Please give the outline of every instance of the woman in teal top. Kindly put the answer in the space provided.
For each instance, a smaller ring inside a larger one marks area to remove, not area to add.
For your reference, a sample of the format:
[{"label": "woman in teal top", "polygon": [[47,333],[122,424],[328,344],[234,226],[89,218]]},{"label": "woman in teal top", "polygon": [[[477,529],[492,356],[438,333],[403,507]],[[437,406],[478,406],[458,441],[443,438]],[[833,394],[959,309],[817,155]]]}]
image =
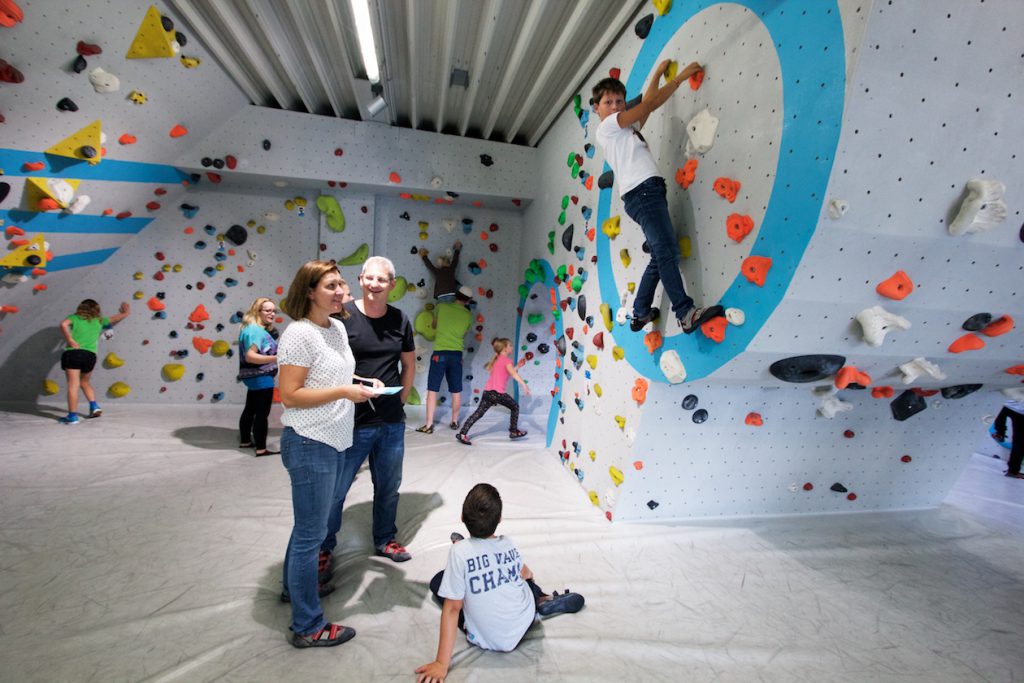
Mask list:
[{"label": "woman in teal top", "polygon": [[238,377],[248,388],[245,406],[239,422],[240,438],[239,448],[255,448],[257,456],[276,454],[280,452],[267,449],[268,419],[273,400],[274,380],[277,373],[277,343],[268,331],[272,326],[278,309],[272,299],[261,297],[256,299],[243,317],[239,340],[239,359],[240,369]]},{"label": "woman in teal top", "polygon": [[63,424],[74,425],[79,423],[77,409],[79,388],[83,392],[89,402],[90,408],[88,417],[92,418],[101,416],[102,410],[95,399],[95,393],[90,382],[91,374],[96,364],[98,339],[104,328],[126,318],[130,311],[128,302],[121,302],[119,313],[108,318],[103,317],[99,304],[95,300],[87,299],[80,303],[75,313],[62,320],[60,327],[67,345],[61,357],[61,366],[66,375],[68,386],[68,415],[60,420]]}]

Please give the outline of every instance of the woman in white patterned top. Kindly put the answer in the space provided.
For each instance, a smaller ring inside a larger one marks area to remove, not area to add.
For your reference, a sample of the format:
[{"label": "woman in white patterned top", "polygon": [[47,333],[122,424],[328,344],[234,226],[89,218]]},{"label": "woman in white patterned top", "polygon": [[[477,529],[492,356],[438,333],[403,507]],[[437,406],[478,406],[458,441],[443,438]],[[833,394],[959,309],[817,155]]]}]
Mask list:
[{"label": "woman in white patterned top", "polygon": [[[294,278],[282,308],[294,320],[281,335],[278,346],[279,387],[284,410],[282,422],[285,426],[281,440],[282,459],[291,480],[294,524],[285,559],[283,600],[292,602],[291,643],[301,648],[339,645],[355,636],[354,629],[325,621],[319,597],[333,591],[333,586],[318,584],[318,550],[326,533],[328,517],[344,469],[344,452],[352,443],[355,404],[373,397],[371,387],[382,383],[353,376],[355,364],[343,323],[329,317],[340,312],[348,288],[334,263],[312,260],[303,265]],[[362,381],[368,384],[353,384],[353,380]]]}]

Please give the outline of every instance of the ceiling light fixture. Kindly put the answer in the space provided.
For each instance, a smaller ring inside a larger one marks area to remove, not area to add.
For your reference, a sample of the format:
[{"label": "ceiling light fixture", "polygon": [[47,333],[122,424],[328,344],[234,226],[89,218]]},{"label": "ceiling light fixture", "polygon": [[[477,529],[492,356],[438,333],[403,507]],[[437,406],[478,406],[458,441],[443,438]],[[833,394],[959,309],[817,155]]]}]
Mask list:
[{"label": "ceiling light fixture", "polygon": [[355,21],[357,36],[367,78],[372,83],[377,83],[380,79],[379,67],[370,15],[368,0],[349,0]]}]

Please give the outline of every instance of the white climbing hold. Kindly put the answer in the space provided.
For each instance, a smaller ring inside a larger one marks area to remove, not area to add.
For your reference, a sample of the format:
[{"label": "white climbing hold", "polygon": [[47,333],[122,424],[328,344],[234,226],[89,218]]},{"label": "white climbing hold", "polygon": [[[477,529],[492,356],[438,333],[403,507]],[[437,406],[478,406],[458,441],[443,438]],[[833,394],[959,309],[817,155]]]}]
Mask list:
[{"label": "white climbing hold", "polygon": [[4,274],[0,280],[8,284],[18,284],[28,280],[27,276],[18,272],[9,272]]},{"label": "white climbing hold", "polygon": [[853,404],[848,402],[843,401],[836,396],[830,396],[823,399],[816,411],[824,417],[830,419],[834,418],[837,413],[849,411],[853,409]]},{"label": "white climbing hold", "polygon": [[[620,325],[625,325],[628,319],[629,314],[627,308],[623,307],[619,307],[616,312],[616,322]],[[652,323],[647,323],[649,324],[643,328],[647,331],[651,331],[653,328],[653,321]]]},{"label": "white climbing hold", "polygon": [[828,212],[831,219],[837,220],[843,216],[847,211],[849,207],[849,203],[845,200],[839,199],[834,199],[829,202],[828,208]]},{"label": "white climbing hold", "polygon": [[452,233],[456,226],[456,222],[455,219],[449,219],[442,219],[442,225],[448,233]]},{"label": "white climbing hold", "polygon": [[874,347],[881,346],[887,333],[895,329],[905,330],[911,328],[911,323],[906,319],[885,310],[882,306],[877,305],[861,311],[855,318],[862,327],[864,341]]},{"label": "white climbing hold", "polygon": [[69,205],[73,198],[74,194],[74,187],[66,181],[58,178],[50,178],[46,180],[46,184],[52,197],[61,205],[65,206]]},{"label": "white climbing hold", "polygon": [[727,308],[725,311],[725,316],[729,324],[736,326],[740,326],[744,324],[745,320],[745,314],[741,309],[735,308]]},{"label": "white climbing hold", "polygon": [[1001,393],[1008,398],[1018,401],[1024,401],[1024,387],[1009,387],[1001,390]]},{"label": "white climbing hold", "polygon": [[967,196],[962,203],[956,218],[948,225],[949,234],[955,236],[988,230],[1006,218],[1007,208],[1002,199],[1006,186],[1000,181],[975,178],[967,182]]},{"label": "white climbing hold", "polygon": [[662,353],[659,362],[659,367],[670,384],[675,384],[682,383],[686,378],[686,370],[676,350],[669,350]]},{"label": "white climbing hold", "polygon": [[710,113],[709,109],[705,108],[691,119],[687,125],[687,132],[688,138],[686,148],[686,155],[691,158],[697,155],[706,153],[713,146],[719,120]]},{"label": "white climbing hold", "polygon": [[91,197],[87,195],[80,195],[73,200],[73,201],[67,208],[65,211],[72,214],[78,214],[85,210],[91,201]]},{"label": "white climbing hold", "polygon": [[941,371],[938,366],[922,357],[918,357],[910,361],[899,366],[899,370],[903,373],[902,383],[906,384],[910,384],[923,375],[927,375],[935,379],[942,380],[946,379],[946,374]]},{"label": "white climbing hold", "polygon": [[109,93],[117,91],[120,86],[119,78],[115,75],[106,71],[99,67],[97,67],[90,72],[88,78],[94,89],[98,93]]},{"label": "white climbing hold", "polygon": [[605,490],[604,497],[605,502],[608,508],[614,508],[615,504],[617,500],[617,491],[615,487],[610,487]]}]

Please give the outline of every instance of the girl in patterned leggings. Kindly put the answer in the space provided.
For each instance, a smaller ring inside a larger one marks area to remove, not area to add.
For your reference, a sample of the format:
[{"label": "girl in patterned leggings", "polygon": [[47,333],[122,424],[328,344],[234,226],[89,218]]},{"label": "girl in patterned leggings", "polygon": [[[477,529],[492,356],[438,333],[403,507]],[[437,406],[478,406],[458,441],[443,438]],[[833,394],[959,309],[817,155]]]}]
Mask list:
[{"label": "girl in patterned leggings", "polygon": [[527,432],[518,429],[519,405],[505,390],[510,377],[518,382],[528,396],[530,391],[524,380],[519,376],[510,357],[513,348],[511,340],[507,338],[493,338],[492,345],[495,355],[484,367],[491,371],[477,410],[466,421],[455,437],[459,442],[466,445],[473,445],[468,436],[469,429],[495,404],[500,404],[510,409],[509,439],[518,439],[526,436]]}]

